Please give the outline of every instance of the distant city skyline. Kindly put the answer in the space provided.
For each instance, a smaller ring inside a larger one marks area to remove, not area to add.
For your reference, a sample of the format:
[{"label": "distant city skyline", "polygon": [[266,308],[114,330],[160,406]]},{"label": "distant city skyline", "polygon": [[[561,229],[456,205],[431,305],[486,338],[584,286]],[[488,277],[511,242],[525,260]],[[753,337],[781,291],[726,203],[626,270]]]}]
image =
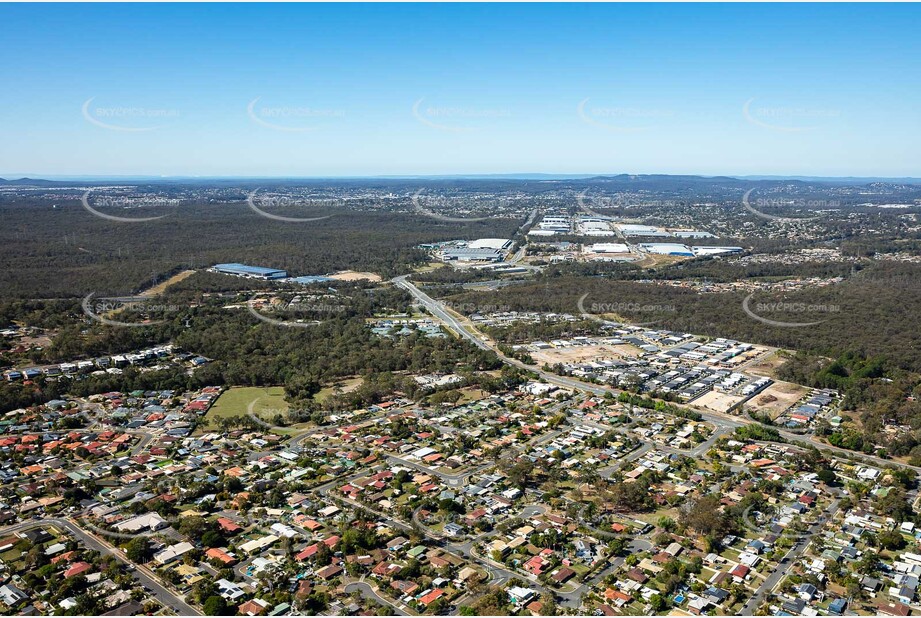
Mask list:
[{"label": "distant city skyline", "polygon": [[5,24],[0,71],[0,177],[248,177],[319,178],[410,176],[684,174],[711,176],[786,176],[888,178],[921,177],[916,145],[921,139],[920,85],[911,75],[921,75],[920,8],[916,5],[821,4],[539,5],[193,5],[5,5],[0,6],[0,19]]}]

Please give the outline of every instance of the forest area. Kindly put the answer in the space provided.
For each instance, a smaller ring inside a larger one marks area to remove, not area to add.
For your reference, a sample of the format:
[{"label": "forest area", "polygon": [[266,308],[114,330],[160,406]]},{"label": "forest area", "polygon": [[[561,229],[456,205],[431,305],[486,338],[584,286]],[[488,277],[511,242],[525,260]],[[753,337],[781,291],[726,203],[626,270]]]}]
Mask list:
[{"label": "forest area", "polygon": [[[61,324],[50,345],[37,360],[55,362],[121,353],[171,341],[176,347],[212,360],[188,376],[180,365],[163,371],[146,372],[130,369],[119,375],[108,374],[75,379],[40,380],[35,386],[3,382],[0,386],[0,410],[5,411],[71,393],[77,395],[114,390],[196,388],[204,385],[285,386],[288,401],[299,407],[316,408],[313,398],[325,385],[339,378],[360,375],[372,383],[389,384],[390,389],[359,390],[357,395],[382,396],[407,385],[382,376],[401,373],[434,372],[471,374],[501,368],[501,361],[493,354],[454,337],[430,338],[419,332],[393,339],[372,334],[365,320],[379,313],[408,313],[411,297],[399,289],[360,283],[341,285],[335,297],[343,310],[324,315],[299,310],[276,316],[289,322],[299,318],[323,318],[308,328],[286,327],[260,321],[243,307],[251,295],[234,293],[205,296],[192,290],[196,283],[186,280],[175,292],[171,290],[161,299],[164,305],[184,307],[180,312],[149,316],[164,322],[141,328],[115,328],[90,321],[71,303],[52,303],[62,313],[51,313],[36,321]],[[41,312],[32,301],[11,303],[4,309],[7,314],[28,311],[30,315]],[[129,311],[118,315],[124,321],[140,319]],[[210,287],[215,283],[207,277],[203,285]],[[268,317],[274,315],[272,308],[263,310]]]},{"label": "forest area", "polygon": [[200,204],[178,207],[150,207],[145,215],[165,217],[157,220],[134,223],[112,222],[90,215],[75,198],[52,205],[43,200],[8,202],[0,201],[0,217],[6,222],[0,229],[0,259],[5,267],[0,273],[0,285],[4,299],[82,298],[93,291],[98,295],[137,293],[186,268],[203,269],[218,263],[237,262],[288,270],[290,276],[322,275],[342,270],[370,271],[387,278],[406,273],[429,259],[416,245],[464,237],[510,237],[522,221],[506,217],[451,224],[408,213],[319,209],[305,209],[296,212],[301,217],[330,216],[323,220],[300,223],[277,221],[256,214],[244,203]]},{"label": "forest area", "polygon": [[[698,260],[650,272],[630,266],[576,267],[551,270],[529,282],[487,292],[444,289],[444,299],[458,306],[507,306],[510,310],[560,312],[580,316],[579,299],[584,297],[583,307],[623,305],[622,318],[638,322],[653,322],[655,328],[768,345],[796,351],[779,370],[777,378],[818,388],[833,388],[842,392],[844,417],[853,419],[835,431],[823,424],[816,431],[835,445],[870,453],[883,445],[886,455],[910,457],[921,464],[921,334],[916,327],[921,321],[921,281],[916,264],[889,262],[864,262],[859,265],[821,264],[807,265],[800,273],[810,276],[843,276],[844,282],[822,287],[807,287],[785,293],[763,291],[755,293],[756,302],[838,308],[836,312],[814,313],[805,318],[794,310],[769,314],[774,321],[817,322],[806,327],[784,328],[756,321],[743,310],[746,292],[699,293],[690,287],[676,287],[648,281],[679,281],[705,278],[711,281],[776,280],[792,276],[791,268],[780,265],[731,265],[718,260]],[[553,323],[543,322],[488,329],[490,334],[507,344],[573,335],[598,333],[600,322],[582,319],[575,322]],[[631,307],[642,307],[649,311],[630,311]],[[587,269],[591,274],[574,274]],[[897,426],[907,430],[892,431]]]}]

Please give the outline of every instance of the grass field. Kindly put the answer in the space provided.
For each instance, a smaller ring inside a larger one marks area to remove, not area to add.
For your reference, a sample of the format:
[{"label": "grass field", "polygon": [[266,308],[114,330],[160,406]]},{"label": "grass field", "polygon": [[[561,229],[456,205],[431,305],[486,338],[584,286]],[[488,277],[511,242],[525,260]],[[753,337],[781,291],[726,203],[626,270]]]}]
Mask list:
[{"label": "grass field", "polygon": [[288,409],[288,403],[284,400],[284,387],[233,387],[224,392],[210,409],[205,417],[205,430],[213,430],[218,428],[217,421],[220,417],[244,416],[248,413],[249,407],[252,403],[253,413],[264,419],[268,420],[277,413],[284,414]]}]

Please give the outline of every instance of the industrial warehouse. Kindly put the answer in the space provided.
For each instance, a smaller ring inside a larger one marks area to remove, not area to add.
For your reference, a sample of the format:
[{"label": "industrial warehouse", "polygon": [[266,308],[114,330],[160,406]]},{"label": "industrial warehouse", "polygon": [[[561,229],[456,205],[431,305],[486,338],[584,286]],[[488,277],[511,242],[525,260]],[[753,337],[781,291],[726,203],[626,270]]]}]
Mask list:
[{"label": "industrial warehouse", "polygon": [[501,262],[513,242],[509,239],[484,238],[468,242],[458,241],[452,246],[443,248],[440,256],[443,261],[478,262]]},{"label": "industrial warehouse", "polygon": [[214,272],[232,275],[254,279],[270,280],[287,279],[287,271],[283,270],[257,266],[253,266],[237,263],[216,264],[211,270]]}]

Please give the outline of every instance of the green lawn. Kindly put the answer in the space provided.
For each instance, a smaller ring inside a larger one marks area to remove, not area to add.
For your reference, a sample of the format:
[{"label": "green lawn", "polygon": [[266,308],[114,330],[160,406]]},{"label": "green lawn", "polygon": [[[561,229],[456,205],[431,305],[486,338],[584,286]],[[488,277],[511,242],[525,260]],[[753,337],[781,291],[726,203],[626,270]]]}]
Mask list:
[{"label": "green lawn", "polygon": [[222,417],[243,416],[247,414],[251,403],[253,413],[270,422],[271,417],[278,413],[284,414],[290,408],[284,398],[284,387],[232,387],[223,393],[209,410],[204,419],[208,430],[214,430],[219,429],[216,420]]}]

